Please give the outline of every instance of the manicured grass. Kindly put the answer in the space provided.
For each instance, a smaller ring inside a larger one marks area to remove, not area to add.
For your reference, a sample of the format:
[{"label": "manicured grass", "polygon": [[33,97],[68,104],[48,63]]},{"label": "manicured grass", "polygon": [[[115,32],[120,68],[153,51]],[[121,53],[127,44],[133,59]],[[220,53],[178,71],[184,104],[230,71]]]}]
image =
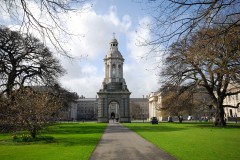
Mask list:
[{"label": "manicured grass", "polygon": [[27,143],[20,142],[16,142],[12,140],[11,134],[0,134],[0,159],[3,160],[87,160],[95,148],[102,135],[105,128],[106,128],[106,124],[90,123],[63,123],[57,124],[51,126],[46,130],[42,131],[40,137],[47,139],[34,142],[25,142]]},{"label": "manicured grass", "polygon": [[233,160],[240,159],[240,150],[239,152],[240,144],[240,124],[228,124],[228,126],[224,128],[218,128],[209,123],[185,123],[181,124],[177,123],[160,123],[157,125],[153,125],[149,123],[131,123],[127,124],[123,124],[157,146],[173,156],[180,160]]}]

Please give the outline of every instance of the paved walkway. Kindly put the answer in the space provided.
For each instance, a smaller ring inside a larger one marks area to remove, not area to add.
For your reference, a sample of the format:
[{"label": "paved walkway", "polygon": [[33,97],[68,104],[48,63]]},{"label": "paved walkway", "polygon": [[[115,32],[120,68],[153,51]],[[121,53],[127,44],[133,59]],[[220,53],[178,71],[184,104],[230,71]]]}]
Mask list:
[{"label": "paved walkway", "polygon": [[102,138],[90,158],[90,160],[177,160],[161,150],[157,148],[152,144],[142,138],[138,135],[127,128],[118,123],[109,123],[102,137]]}]

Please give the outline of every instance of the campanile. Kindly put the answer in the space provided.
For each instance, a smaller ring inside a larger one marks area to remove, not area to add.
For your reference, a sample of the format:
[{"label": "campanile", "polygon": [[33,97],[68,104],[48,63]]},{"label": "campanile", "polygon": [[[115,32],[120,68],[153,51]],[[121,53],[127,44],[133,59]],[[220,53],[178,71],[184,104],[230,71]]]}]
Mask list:
[{"label": "campanile", "polygon": [[115,37],[111,40],[110,45],[109,51],[107,54],[104,59],[105,67],[105,77],[102,83],[102,88],[97,92],[98,96],[98,122],[109,122],[109,119],[114,118],[119,119],[120,122],[131,122],[130,107],[130,100],[129,102],[131,91],[130,93],[128,89],[124,78],[123,77],[123,69],[124,59],[118,49],[118,42]]}]

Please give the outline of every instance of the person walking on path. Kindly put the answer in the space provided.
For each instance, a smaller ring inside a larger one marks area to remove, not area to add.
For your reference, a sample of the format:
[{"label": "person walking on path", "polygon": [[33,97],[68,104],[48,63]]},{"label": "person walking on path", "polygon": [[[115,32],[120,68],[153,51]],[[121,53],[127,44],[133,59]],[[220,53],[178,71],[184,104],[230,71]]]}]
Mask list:
[{"label": "person walking on path", "polygon": [[118,123],[109,123],[99,143],[92,154],[90,158],[90,160],[176,160],[176,159],[158,148],[135,133],[134,132]]}]

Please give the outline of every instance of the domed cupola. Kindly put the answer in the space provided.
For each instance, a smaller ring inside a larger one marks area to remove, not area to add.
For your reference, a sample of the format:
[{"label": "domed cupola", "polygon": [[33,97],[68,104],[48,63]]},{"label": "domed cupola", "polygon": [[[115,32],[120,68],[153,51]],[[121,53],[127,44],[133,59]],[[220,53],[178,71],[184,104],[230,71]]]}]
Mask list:
[{"label": "domed cupola", "polygon": [[106,54],[106,58],[116,58],[123,59],[122,55],[121,54],[118,49],[118,41],[114,38],[113,38],[110,43],[110,49],[107,55]]}]

